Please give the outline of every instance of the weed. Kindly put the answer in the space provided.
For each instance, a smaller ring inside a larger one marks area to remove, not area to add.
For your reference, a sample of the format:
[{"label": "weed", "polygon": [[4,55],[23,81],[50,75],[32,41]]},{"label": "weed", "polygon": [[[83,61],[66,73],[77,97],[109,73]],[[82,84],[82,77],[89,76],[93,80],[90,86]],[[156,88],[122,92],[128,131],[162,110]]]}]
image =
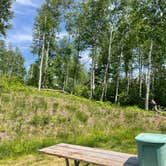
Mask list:
[{"label": "weed", "polygon": [[71,112],[73,112],[77,110],[77,108],[72,105],[66,105],[66,109]]},{"label": "weed", "polygon": [[58,101],[57,103],[56,101],[53,105],[53,110],[55,113],[58,108],[59,104]]},{"label": "weed", "polygon": [[81,111],[76,111],[76,116],[81,122],[86,123],[88,119],[88,115]]}]

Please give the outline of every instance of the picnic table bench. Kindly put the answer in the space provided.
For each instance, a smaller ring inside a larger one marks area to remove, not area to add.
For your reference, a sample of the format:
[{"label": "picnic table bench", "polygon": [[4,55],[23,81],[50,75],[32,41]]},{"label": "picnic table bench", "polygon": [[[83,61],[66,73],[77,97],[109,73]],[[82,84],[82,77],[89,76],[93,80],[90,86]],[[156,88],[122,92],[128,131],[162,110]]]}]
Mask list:
[{"label": "picnic table bench", "polygon": [[57,144],[57,145],[41,149],[39,152],[63,158],[66,160],[66,166],[68,166],[70,165],[69,160],[70,159],[74,160],[74,164],[75,166],[79,166],[80,162],[88,163],[85,165],[93,164],[101,166],[138,166],[137,156],[129,154],[116,152],[105,150],[98,149],[94,148],[80,146],[68,144],[61,143],[63,144]]}]

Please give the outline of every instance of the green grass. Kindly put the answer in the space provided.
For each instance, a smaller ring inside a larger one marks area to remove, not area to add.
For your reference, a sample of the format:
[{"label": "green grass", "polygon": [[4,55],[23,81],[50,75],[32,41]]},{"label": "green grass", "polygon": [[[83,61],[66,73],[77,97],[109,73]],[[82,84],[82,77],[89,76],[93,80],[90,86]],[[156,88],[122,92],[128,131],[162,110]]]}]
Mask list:
[{"label": "green grass", "polygon": [[106,149],[130,153],[136,153],[136,145],[134,137],[141,132],[147,132],[162,133],[166,134],[166,121],[158,119],[153,115],[153,112],[149,112],[142,110],[135,106],[133,107],[121,107],[117,105],[111,105],[109,103],[90,101],[90,100],[72,95],[68,95],[52,91],[39,91],[33,88],[15,82],[10,85],[7,83],[1,84],[0,107],[0,135],[6,135],[0,139],[0,159],[6,159],[6,162],[10,158],[15,158],[19,156],[37,153],[38,149],[58,143],[63,142]]}]

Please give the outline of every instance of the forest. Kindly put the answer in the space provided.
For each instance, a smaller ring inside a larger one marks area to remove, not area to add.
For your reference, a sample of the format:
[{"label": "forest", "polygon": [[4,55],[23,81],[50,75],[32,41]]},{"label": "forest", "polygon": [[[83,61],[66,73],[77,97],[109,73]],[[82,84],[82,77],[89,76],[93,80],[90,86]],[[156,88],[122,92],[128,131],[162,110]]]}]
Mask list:
[{"label": "forest", "polygon": [[[12,26],[9,21],[13,15],[11,8],[12,0],[7,0],[0,3],[0,32],[1,36],[0,47],[0,73],[9,77],[16,77],[21,81],[28,85],[36,87],[40,90],[43,89],[53,89],[62,91],[95,100],[105,101],[122,105],[136,105],[147,110],[149,109],[149,100],[154,99],[162,110],[166,105],[165,100],[166,96],[166,38],[165,30],[166,26],[166,0],[132,0],[134,1],[127,0],[123,1],[111,0],[67,0],[63,1],[59,0],[46,0],[41,7],[37,9],[37,15],[34,21],[33,32],[33,39],[31,47],[31,53],[36,57],[36,61],[30,65],[29,71],[26,71],[24,64],[24,58],[19,48],[13,49],[12,45],[7,46],[2,38],[6,34],[6,30]],[[65,35],[60,36],[61,32]]]},{"label": "forest", "polygon": [[[156,133],[161,134],[165,139],[166,129],[166,31],[166,0],[42,0],[0,0],[0,166],[39,166],[65,165],[65,160],[37,153],[39,149],[61,143],[65,143],[98,148],[124,153],[137,154],[137,148],[135,138],[139,133]],[[34,23],[30,27],[30,38],[26,33],[21,35],[31,43],[28,47],[29,53],[14,43],[20,40],[18,30],[22,34],[21,25],[29,22],[30,16]],[[18,22],[15,19],[18,13],[27,18]],[[29,11],[35,10],[35,16],[30,13],[26,13],[27,7],[31,8]],[[6,41],[9,35],[16,35],[10,42]],[[23,12],[16,10],[16,3]],[[18,31],[13,31],[9,33],[15,27]],[[150,101],[156,102],[155,107]],[[150,154],[149,160],[153,159]],[[159,110],[154,114],[155,109]]]}]

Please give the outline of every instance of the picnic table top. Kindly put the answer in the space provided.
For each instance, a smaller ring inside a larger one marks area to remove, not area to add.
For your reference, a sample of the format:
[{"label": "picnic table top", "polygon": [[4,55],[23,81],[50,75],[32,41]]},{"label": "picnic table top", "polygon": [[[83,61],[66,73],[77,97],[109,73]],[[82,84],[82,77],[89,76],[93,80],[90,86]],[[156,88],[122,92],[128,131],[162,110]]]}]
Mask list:
[{"label": "picnic table top", "polygon": [[98,149],[94,148],[80,146],[67,144],[62,143],[57,145],[41,149],[39,152],[64,158],[69,159],[71,159],[86,162],[86,163],[98,165],[103,166],[138,166],[137,156],[129,154],[116,152],[105,150]]}]

